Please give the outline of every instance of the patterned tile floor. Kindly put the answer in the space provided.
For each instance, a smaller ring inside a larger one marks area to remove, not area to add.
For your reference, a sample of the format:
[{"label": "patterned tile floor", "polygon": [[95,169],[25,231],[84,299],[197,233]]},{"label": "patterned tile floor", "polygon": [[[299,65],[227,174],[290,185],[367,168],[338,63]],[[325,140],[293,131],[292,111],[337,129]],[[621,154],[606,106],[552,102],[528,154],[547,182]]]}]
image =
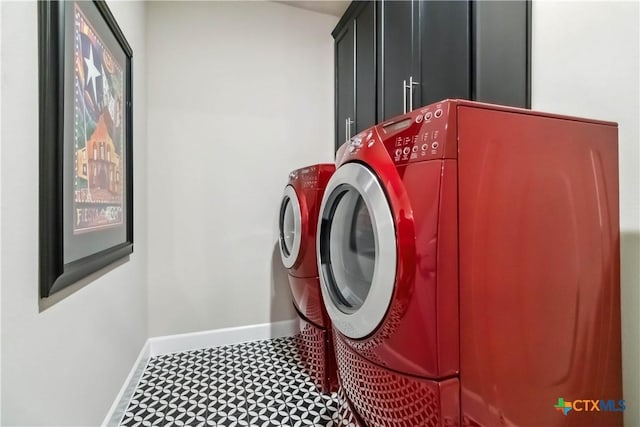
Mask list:
[{"label": "patterned tile floor", "polygon": [[354,426],[350,413],[337,392],[329,396],[319,393],[304,370],[302,362],[296,350],[296,337],[267,340],[158,356],[151,358],[123,416],[120,426],[261,426],[316,426],[320,427],[345,426]]}]

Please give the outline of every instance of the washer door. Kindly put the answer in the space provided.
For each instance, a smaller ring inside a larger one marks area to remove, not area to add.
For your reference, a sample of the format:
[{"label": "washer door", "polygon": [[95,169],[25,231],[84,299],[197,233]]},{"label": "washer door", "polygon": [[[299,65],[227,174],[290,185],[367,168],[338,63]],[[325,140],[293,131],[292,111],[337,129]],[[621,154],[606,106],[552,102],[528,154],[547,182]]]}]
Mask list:
[{"label": "washer door", "polygon": [[286,268],[291,268],[297,260],[300,251],[302,230],[301,229],[301,223],[302,219],[300,205],[296,192],[292,186],[288,185],[285,188],[281,204],[279,218],[279,244],[281,256],[283,264]]},{"label": "washer door", "polygon": [[371,170],[359,163],[347,163],[339,168],[330,180],[324,194],[319,216],[317,248],[321,287],[326,308],[335,326],[346,336],[357,339],[369,335],[377,329],[385,315],[391,302],[395,282],[397,258],[395,230],[391,209],[379,180]]}]

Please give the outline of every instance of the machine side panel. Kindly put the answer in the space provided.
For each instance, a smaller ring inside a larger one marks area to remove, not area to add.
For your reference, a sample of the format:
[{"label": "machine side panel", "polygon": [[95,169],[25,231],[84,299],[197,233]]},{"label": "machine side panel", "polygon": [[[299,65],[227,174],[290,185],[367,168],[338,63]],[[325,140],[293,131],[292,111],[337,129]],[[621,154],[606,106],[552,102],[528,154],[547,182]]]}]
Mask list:
[{"label": "machine side panel", "polygon": [[[522,426],[622,426],[621,336],[620,331],[618,168],[617,128],[609,124],[591,123],[517,112],[508,112],[461,105],[458,109],[458,131],[460,290],[460,381],[463,424],[477,426],[515,425]],[[573,409],[565,415],[558,406],[559,399],[573,404]],[[600,401],[598,409],[584,400]]]}]

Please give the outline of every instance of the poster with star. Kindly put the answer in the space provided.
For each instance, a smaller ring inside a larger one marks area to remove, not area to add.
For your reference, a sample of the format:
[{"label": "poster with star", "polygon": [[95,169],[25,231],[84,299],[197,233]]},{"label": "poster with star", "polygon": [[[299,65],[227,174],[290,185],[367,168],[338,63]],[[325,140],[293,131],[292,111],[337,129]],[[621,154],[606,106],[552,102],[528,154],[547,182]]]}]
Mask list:
[{"label": "poster with star", "polygon": [[122,225],[123,221],[123,164],[125,154],[123,150],[124,132],[123,123],[124,71],[80,7],[78,3],[74,3],[74,139],[75,161],[74,194],[74,217],[73,230],[74,234],[89,232]]},{"label": "poster with star", "polygon": [[38,2],[39,128],[39,255],[40,297],[45,298],[133,253],[133,110],[132,93],[133,71],[132,61],[133,51],[105,0],[75,1],[42,0]]}]

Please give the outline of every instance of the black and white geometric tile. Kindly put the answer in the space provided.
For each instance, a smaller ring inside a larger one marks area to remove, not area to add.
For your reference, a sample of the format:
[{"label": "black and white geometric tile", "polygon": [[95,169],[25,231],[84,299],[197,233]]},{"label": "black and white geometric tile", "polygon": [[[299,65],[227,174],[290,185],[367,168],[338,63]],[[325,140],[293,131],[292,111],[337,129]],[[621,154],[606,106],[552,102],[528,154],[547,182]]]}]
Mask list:
[{"label": "black and white geometric tile", "polygon": [[325,427],[342,426],[355,426],[347,405],[341,398],[339,393],[324,395],[320,393],[304,370],[304,366],[297,352],[295,337],[280,338],[158,356],[151,358],[129,403],[120,425],[128,427],[141,426],[218,426],[222,427],[243,426],[286,426],[290,427],[307,426]]}]

